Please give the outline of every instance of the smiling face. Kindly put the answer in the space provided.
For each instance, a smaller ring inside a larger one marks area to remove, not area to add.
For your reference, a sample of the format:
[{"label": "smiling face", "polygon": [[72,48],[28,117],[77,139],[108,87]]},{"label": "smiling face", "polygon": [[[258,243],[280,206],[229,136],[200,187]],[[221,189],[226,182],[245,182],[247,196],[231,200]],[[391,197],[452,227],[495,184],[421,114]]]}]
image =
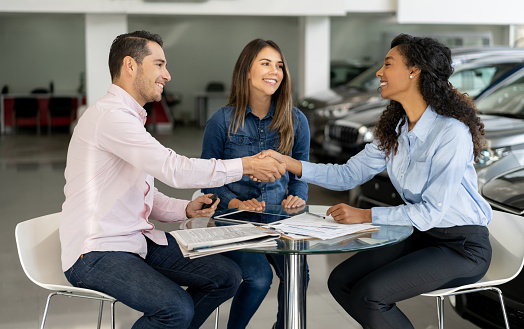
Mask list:
[{"label": "smiling face", "polygon": [[284,64],[281,56],[279,52],[273,48],[268,46],[262,49],[255,58],[250,69],[248,76],[251,97],[271,97],[279,88],[284,76],[283,70]]},{"label": "smiling face", "polygon": [[141,64],[138,64],[136,75],[133,82],[134,96],[138,103],[143,106],[146,103],[156,101],[160,101],[165,83],[171,80],[171,76],[167,70],[166,65],[167,64],[163,50],[161,46],[155,42],[148,42],[148,47],[151,55],[145,56]]},{"label": "smiling face", "polygon": [[384,64],[381,69],[375,75],[380,78],[381,94],[383,98],[397,101],[402,103],[402,100],[406,99],[413,90],[414,86],[414,81],[416,77],[413,68],[408,68],[404,62],[404,57],[399,53],[398,46],[391,49],[385,57]]}]

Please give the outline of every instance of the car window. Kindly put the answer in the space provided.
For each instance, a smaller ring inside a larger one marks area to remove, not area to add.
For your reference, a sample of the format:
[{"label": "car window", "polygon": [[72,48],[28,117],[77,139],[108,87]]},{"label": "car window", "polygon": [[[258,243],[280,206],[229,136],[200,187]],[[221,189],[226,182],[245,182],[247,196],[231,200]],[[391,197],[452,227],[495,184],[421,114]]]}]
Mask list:
[{"label": "car window", "polygon": [[508,84],[499,88],[485,97],[479,100],[476,104],[477,109],[484,114],[511,114],[520,115],[524,114],[524,76]]},{"label": "car window", "polygon": [[347,88],[355,88],[362,91],[376,91],[380,86],[380,79],[376,77],[376,72],[382,67],[382,63],[371,67],[356,77],[347,84]]},{"label": "car window", "polygon": [[512,63],[504,63],[500,64],[497,64],[485,67],[481,67],[461,70],[454,73],[449,79],[449,80],[455,88],[462,93],[466,93],[471,97],[475,97],[486,88],[517,64]]},{"label": "car window", "polygon": [[367,69],[364,67],[359,67],[348,65],[331,65],[330,74],[330,88],[334,88],[344,84],[350,81]]}]

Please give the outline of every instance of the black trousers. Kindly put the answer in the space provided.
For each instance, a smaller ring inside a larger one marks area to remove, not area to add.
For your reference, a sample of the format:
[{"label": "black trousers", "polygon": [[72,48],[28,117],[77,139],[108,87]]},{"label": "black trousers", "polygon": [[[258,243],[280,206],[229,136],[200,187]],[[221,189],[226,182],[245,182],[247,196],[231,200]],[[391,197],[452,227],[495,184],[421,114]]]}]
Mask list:
[{"label": "black trousers", "polygon": [[447,228],[435,228],[424,232],[416,230],[409,238],[402,242],[392,246],[358,253],[337,266],[330,275],[328,285],[330,292],[340,305],[358,322],[366,329],[371,328],[381,329],[390,328],[413,328],[412,324],[400,309],[396,306],[396,302],[438,289],[477,282],[487,272],[491,259],[491,246],[489,240],[489,233],[486,227],[473,225]]}]

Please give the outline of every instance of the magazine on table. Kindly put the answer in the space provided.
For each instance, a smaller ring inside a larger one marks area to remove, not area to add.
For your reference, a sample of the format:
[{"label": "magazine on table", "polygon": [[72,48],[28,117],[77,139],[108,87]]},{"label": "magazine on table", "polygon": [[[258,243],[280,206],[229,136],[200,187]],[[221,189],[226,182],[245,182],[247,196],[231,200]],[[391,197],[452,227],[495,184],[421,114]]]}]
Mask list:
[{"label": "magazine on table", "polygon": [[277,232],[258,227],[251,224],[236,225],[215,227],[198,228],[183,230],[178,230],[170,232],[176,239],[184,256],[192,258],[233,250],[241,249],[251,247],[261,247],[276,246],[276,241],[281,235]]}]

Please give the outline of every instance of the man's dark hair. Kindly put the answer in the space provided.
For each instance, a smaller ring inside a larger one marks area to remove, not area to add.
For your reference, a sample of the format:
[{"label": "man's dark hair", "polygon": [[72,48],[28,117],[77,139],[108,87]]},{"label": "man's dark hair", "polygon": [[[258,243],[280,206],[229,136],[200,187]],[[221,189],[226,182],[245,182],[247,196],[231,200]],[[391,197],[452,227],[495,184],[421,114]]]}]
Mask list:
[{"label": "man's dark hair", "polygon": [[149,41],[155,42],[161,46],[163,46],[163,42],[160,36],[146,31],[135,31],[117,36],[112,43],[110,50],[108,62],[112,81],[119,78],[121,67],[123,63],[123,59],[127,56],[132,57],[140,65],[145,57],[151,54],[147,45]]}]

